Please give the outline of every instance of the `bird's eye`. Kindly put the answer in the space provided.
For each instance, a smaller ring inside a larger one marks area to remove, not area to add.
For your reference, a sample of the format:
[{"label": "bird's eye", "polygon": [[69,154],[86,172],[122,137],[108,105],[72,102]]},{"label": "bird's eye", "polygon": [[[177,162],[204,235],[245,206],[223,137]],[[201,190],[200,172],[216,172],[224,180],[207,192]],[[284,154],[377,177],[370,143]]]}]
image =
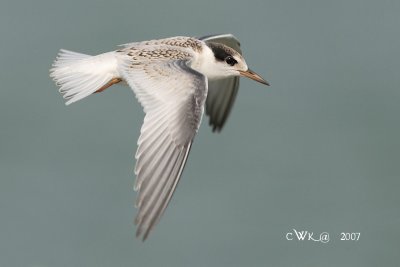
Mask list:
[{"label": "bird's eye", "polygon": [[237,62],[232,56],[228,56],[227,58],[226,56],[225,62],[231,66],[234,66]]}]

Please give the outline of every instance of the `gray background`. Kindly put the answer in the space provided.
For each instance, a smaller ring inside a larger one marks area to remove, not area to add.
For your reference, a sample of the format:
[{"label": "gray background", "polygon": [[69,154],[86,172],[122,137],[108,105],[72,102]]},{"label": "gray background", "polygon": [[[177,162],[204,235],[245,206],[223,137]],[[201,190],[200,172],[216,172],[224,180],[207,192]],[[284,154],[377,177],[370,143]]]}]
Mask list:
[{"label": "gray background", "polygon": [[[322,0],[198,1],[49,1],[2,1],[0,8],[0,82],[0,266],[52,267],[57,266],[399,266],[400,143],[400,72],[400,1]],[[222,134],[212,134],[205,119],[196,139],[182,180],[172,202],[160,224],[145,243],[134,238],[133,156],[143,116],[140,106],[129,89],[119,86],[67,107],[48,75],[48,70],[59,48],[94,54],[112,50],[122,43],[180,35],[190,36],[229,32],[240,38],[248,64],[272,83],[270,88],[244,79],[232,114]],[[287,241],[284,236],[293,229],[330,233],[330,243]],[[361,232],[360,241],[340,241],[340,232]]]}]

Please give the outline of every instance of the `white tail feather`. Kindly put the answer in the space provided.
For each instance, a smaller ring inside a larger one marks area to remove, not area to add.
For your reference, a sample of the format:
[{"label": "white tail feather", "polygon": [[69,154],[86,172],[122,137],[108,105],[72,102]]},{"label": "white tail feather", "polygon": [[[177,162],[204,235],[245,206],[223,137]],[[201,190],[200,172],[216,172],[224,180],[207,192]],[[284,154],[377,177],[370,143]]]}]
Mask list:
[{"label": "white tail feather", "polygon": [[50,77],[52,77],[56,83],[60,87],[59,91],[67,101],[66,106],[84,98],[96,92],[96,91],[104,86],[111,80],[118,77],[117,62],[114,52],[105,53],[95,56],[88,55],[61,49],[50,70]]}]

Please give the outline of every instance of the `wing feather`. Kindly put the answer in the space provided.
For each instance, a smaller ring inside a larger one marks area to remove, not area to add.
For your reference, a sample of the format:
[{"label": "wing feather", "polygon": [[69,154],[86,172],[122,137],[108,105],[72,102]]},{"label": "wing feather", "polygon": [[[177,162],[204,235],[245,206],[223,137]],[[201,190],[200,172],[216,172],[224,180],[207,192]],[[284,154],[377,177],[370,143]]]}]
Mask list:
[{"label": "wing feather", "polygon": [[124,79],[134,91],[146,114],[138,142],[138,148],[135,156],[137,161],[135,168],[136,179],[134,188],[138,191],[136,205],[139,210],[135,220],[137,227],[136,236],[142,236],[144,241],[159,220],[171,199],[180,178],[188,156],[190,148],[201,121],[207,92],[207,82],[204,76],[190,68],[186,59],[161,62],[146,62],[133,64],[128,54],[122,56],[121,72]]},{"label": "wing feather", "polygon": [[[148,235],[151,229],[159,220],[161,216],[165,210],[172,196],[179,181],[179,179],[173,180],[169,179],[164,189],[163,197],[158,199],[156,203],[152,208],[151,214],[147,218],[146,222],[149,226],[144,234],[143,238],[147,238]],[[191,142],[187,147],[181,148],[178,155],[177,161],[175,161],[174,166],[171,173],[171,176],[176,176],[180,177],[184,167],[184,163],[186,160],[191,146]]]}]

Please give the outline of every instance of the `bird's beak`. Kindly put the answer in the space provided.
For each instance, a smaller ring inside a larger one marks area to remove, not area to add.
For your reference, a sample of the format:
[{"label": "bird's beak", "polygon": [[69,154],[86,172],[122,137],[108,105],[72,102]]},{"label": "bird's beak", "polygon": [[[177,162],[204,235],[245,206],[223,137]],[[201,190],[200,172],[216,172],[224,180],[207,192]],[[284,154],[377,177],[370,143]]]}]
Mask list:
[{"label": "bird's beak", "polygon": [[240,75],[243,76],[247,77],[261,83],[266,85],[269,86],[270,84],[259,75],[250,69],[246,70],[248,71],[241,71],[239,70]]}]

